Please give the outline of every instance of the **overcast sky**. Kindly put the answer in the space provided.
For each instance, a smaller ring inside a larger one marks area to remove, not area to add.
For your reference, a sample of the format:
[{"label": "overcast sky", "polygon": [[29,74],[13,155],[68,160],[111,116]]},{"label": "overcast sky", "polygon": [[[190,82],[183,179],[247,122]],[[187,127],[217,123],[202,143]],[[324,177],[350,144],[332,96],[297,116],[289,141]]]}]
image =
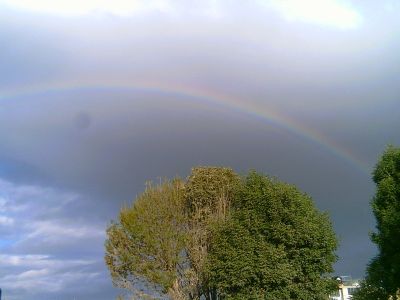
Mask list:
[{"label": "overcast sky", "polygon": [[191,166],[202,165],[228,166],[243,174],[252,168],[296,185],[312,196],[318,208],[329,212],[340,241],[336,274],[362,277],[367,263],[376,251],[368,236],[375,226],[369,203],[375,191],[370,177],[375,163],[387,144],[400,145],[400,111],[400,5],[397,1],[279,0],[133,1],[54,1],[0,0],[0,285],[6,300],[29,299],[113,299],[118,292],[114,289],[103,262],[105,229],[110,220],[116,218],[121,205],[129,203],[144,189],[145,181],[161,177],[188,176]]}]

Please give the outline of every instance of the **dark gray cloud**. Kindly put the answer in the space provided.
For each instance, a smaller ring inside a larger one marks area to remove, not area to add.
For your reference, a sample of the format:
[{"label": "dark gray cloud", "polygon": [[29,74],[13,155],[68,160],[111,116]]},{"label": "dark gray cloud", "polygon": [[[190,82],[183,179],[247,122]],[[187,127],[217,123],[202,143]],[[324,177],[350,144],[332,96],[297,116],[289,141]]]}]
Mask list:
[{"label": "dark gray cloud", "polygon": [[[336,272],[361,277],[366,264],[376,251],[367,234],[375,227],[369,204],[374,188],[369,172],[387,143],[400,144],[398,129],[400,125],[397,79],[399,64],[398,23],[389,4],[378,6],[371,2],[356,7],[363,19],[358,28],[346,29],[293,20],[289,22],[279,14],[279,10],[257,3],[222,2],[218,6],[202,5],[191,7],[176,3],[172,12],[149,12],[129,17],[104,14],[84,16],[58,16],[25,12],[0,6],[0,38],[4,46],[0,52],[0,282],[7,299],[24,299],[30,295],[43,299],[110,299],[116,294],[103,263],[103,245],[107,223],[116,216],[121,205],[129,203],[143,190],[145,181],[161,177],[186,176],[194,165],[225,165],[243,173],[252,168],[273,175],[298,186],[313,197],[318,207],[329,212],[341,242]],[[287,128],[262,116],[277,110],[284,118],[314,131],[330,143],[324,146],[296,132],[302,128]],[[362,170],[330,149],[333,145],[344,150],[368,169]],[[209,99],[209,95],[236,99],[237,106]],[[251,113],[237,107],[257,107]],[[181,93],[181,89],[200,92]]]}]

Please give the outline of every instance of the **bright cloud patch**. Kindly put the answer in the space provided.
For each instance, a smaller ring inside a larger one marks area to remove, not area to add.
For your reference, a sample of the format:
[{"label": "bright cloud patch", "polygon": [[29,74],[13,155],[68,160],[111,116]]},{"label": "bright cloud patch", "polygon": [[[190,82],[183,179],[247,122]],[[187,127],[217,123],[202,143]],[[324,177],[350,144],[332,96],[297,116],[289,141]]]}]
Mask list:
[{"label": "bright cloud patch", "polygon": [[62,0],[58,1],[44,0],[37,0],[33,1],[29,0],[3,0],[2,2],[13,7],[20,8],[45,13],[54,13],[71,15],[93,13],[99,12],[104,13],[109,13],[117,15],[127,15],[136,12],[146,10],[155,10],[164,11],[169,9],[169,5],[167,1],[157,0],[150,1],[118,0],[111,1],[103,0],[87,0],[83,1],[75,0]]},{"label": "bright cloud patch", "polygon": [[14,223],[14,219],[4,216],[0,216],[0,226],[5,226],[12,225]]},{"label": "bright cloud patch", "polygon": [[[238,12],[243,8],[244,4],[239,1],[220,1],[214,0],[192,1],[188,2],[172,0],[116,0],[112,1],[102,0],[61,0],[57,1],[45,0],[0,0],[0,5],[2,4],[17,9],[27,10],[33,12],[52,14],[58,14],[70,16],[102,13],[117,16],[130,16],[150,12],[165,13],[174,16],[178,15],[185,16],[193,14],[202,16],[215,17],[219,17],[229,12],[235,11]],[[358,27],[361,22],[361,15],[355,10],[344,0],[255,0],[252,2],[247,2],[246,5],[256,5],[260,3],[265,6],[279,12],[284,18],[290,21],[299,21],[345,29]]]},{"label": "bright cloud patch", "polygon": [[300,21],[308,23],[345,29],[357,28],[361,22],[361,17],[359,13],[354,10],[351,6],[343,1],[335,0],[270,0],[268,1],[262,0],[262,3],[278,11],[283,17],[289,21]]}]

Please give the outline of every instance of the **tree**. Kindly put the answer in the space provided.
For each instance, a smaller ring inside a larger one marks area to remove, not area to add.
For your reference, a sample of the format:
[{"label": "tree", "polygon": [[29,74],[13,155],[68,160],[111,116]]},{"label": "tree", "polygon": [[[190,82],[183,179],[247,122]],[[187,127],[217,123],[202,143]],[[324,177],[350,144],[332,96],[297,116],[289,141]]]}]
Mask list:
[{"label": "tree", "polygon": [[188,218],[188,236],[187,251],[192,271],[195,276],[191,281],[197,285],[197,296],[199,299],[202,294],[207,299],[215,299],[217,296],[217,291],[212,288],[206,268],[206,263],[209,249],[213,242],[210,235],[211,226],[216,222],[223,222],[229,214],[231,203],[235,195],[240,184],[240,178],[232,169],[219,167],[197,167],[192,169],[191,174],[187,181],[185,189],[186,211]]},{"label": "tree", "polygon": [[376,166],[373,175],[373,179],[376,185],[376,194],[371,203],[373,212],[376,219],[376,232],[371,235],[372,241],[377,245],[379,253],[370,263],[367,268],[367,275],[365,281],[362,285],[360,290],[355,299],[383,299],[393,298],[400,287],[400,181],[400,148],[389,146],[385,151]]},{"label": "tree", "polygon": [[178,180],[164,182],[156,186],[149,184],[143,194],[139,196],[131,207],[125,207],[121,210],[118,221],[111,224],[107,231],[108,238],[105,244],[106,250],[105,261],[110,271],[113,282],[116,286],[129,289],[138,294],[144,293],[140,290],[146,289],[156,294],[165,293],[172,287],[177,277],[177,266],[183,259],[180,254],[184,248],[186,235],[186,219],[184,213],[184,193],[182,181]]},{"label": "tree", "polygon": [[326,299],[327,295],[335,288],[335,283],[323,275],[332,271],[332,265],[336,259],[335,250],[337,246],[337,241],[327,214],[319,212],[315,207],[310,197],[300,191],[295,187],[263,175],[251,172],[244,181],[243,187],[232,204],[232,213],[228,220],[215,225],[213,233],[213,242],[209,251],[209,259],[208,264],[210,280],[224,299]]},{"label": "tree", "polygon": [[317,211],[311,199],[295,187],[253,172],[241,179],[232,169],[215,167],[198,167],[193,169],[187,180],[166,181],[157,186],[149,185],[145,192],[137,198],[133,205],[122,209],[117,222],[113,222],[107,230],[106,253],[105,259],[115,285],[136,291],[136,298],[144,299],[144,290],[153,290],[152,294],[160,298],[167,295],[175,300],[204,298],[208,300],[227,299],[321,299],[329,293],[331,281],[322,276],[332,270],[337,242],[327,215]]},{"label": "tree", "polygon": [[208,167],[198,167],[193,169],[186,183],[180,180],[166,181],[159,185],[149,185],[144,193],[137,198],[132,206],[121,210],[118,221],[111,224],[107,231],[106,250],[105,260],[111,274],[114,285],[132,290],[140,300],[144,297],[142,289],[150,291],[158,290],[158,294],[167,294],[174,299],[199,299],[202,295],[208,300],[217,292],[209,290],[204,268],[204,263],[209,245],[209,225],[214,220],[224,218],[229,209],[230,198],[234,195],[235,186],[240,182],[238,176],[230,168]]}]

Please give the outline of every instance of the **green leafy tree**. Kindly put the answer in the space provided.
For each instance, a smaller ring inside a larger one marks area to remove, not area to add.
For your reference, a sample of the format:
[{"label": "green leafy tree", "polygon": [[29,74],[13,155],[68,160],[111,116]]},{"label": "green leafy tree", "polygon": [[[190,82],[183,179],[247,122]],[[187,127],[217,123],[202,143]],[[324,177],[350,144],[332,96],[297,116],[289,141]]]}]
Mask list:
[{"label": "green leafy tree", "polygon": [[[332,282],[323,276],[326,272],[330,272],[335,258],[336,239],[327,215],[317,211],[311,199],[296,188],[265,176],[252,172],[245,178],[240,178],[231,168],[199,167],[193,169],[187,181],[166,181],[157,186],[149,185],[145,192],[137,198],[133,205],[122,209],[118,220],[110,225],[107,232],[106,253],[105,259],[115,285],[133,290],[135,299],[143,299],[147,296],[167,297],[177,300],[204,298],[208,300],[225,299],[324,299],[330,290]],[[158,291],[145,295],[148,290]]]},{"label": "green leafy tree", "polygon": [[389,146],[383,154],[376,166],[373,175],[373,179],[376,185],[376,194],[372,201],[372,209],[376,219],[376,227],[377,231],[371,235],[372,240],[378,247],[379,253],[371,262],[367,268],[367,276],[359,292],[354,298],[359,300],[368,299],[387,299],[394,296],[400,287],[400,189],[400,148]]},{"label": "green leafy tree", "polygon": [[185,192],[186,210],[188,218],[188,238],[187,251],[192,271],[195,276],[191,279],[197,286],[197,296],[203,295],[207,299],[214,299],[217,295],[217,291],[213,289],[208,277],[205,263],[206,263],[209,248],[214,241],[211,240],[210,231],[212,224],[218,221],[224,221],[229,214],[231,203],[235,195],[240,184],[240,178],[232,169],[219,167],[198,167],[193,168],[185,186]]},{"label": "green leafy tree", "polygon": [[332,271],[332,265],[336,259],[335,250],[337,246],[337,241],[328,217],[325,213],[320,213],[315,207],[311,198],[294,187],[263,175],[251,172],[244,181],[243,186],[232,204],[231,216],[224,222],[215,223],[213,234],[213,242],[209,251],[208,262],[210,280],[219,292],[223,299],[326,299],[328,294],[335,288],[335,283],[323,275]]},{"label": "green leafy tree", "polygon": [[165,182],[158,186],[149,185],[144,193],[137,198],[132,206],[121,210],[118,221],[111,224],[107,231],[106,250],[105,260],[111,274],[113,281],[116,286],[132,290],[140,300],[144,297],[143,290],[157,290],[159,287],[162,294],[168,293],[172,299],[199,299],[202,295],[209,300],[216,291],[209,290],[204,264],[210,242],[209,235],[209,227],[213,220],[222,219],[228,214],[231,199],[234,193],[235,188],[240,182],[239,178],[230,168],[206,167],[195,167],[192,171],[186,183],[179,180]]},{"label": "green leafy tree", "polygon": [[166,181],[156,186],[148,185],[145,192],[139,196],[131,207],[126,207],[121,210],[118,221],[111,224],[107,231],[108,238],[105,244],[106,250],[105,260],[111,274],[113,282],[116,286],[129,289],[138,294],[143,294],[143,289],[152,290],[162,289],[158,292],[166,293],[173,285],[177,277],[177,267],[182,261],[181,253],[185,246],[186,230],[186,218],[184,214],[184,194],[183,183],[179,180]]}]

